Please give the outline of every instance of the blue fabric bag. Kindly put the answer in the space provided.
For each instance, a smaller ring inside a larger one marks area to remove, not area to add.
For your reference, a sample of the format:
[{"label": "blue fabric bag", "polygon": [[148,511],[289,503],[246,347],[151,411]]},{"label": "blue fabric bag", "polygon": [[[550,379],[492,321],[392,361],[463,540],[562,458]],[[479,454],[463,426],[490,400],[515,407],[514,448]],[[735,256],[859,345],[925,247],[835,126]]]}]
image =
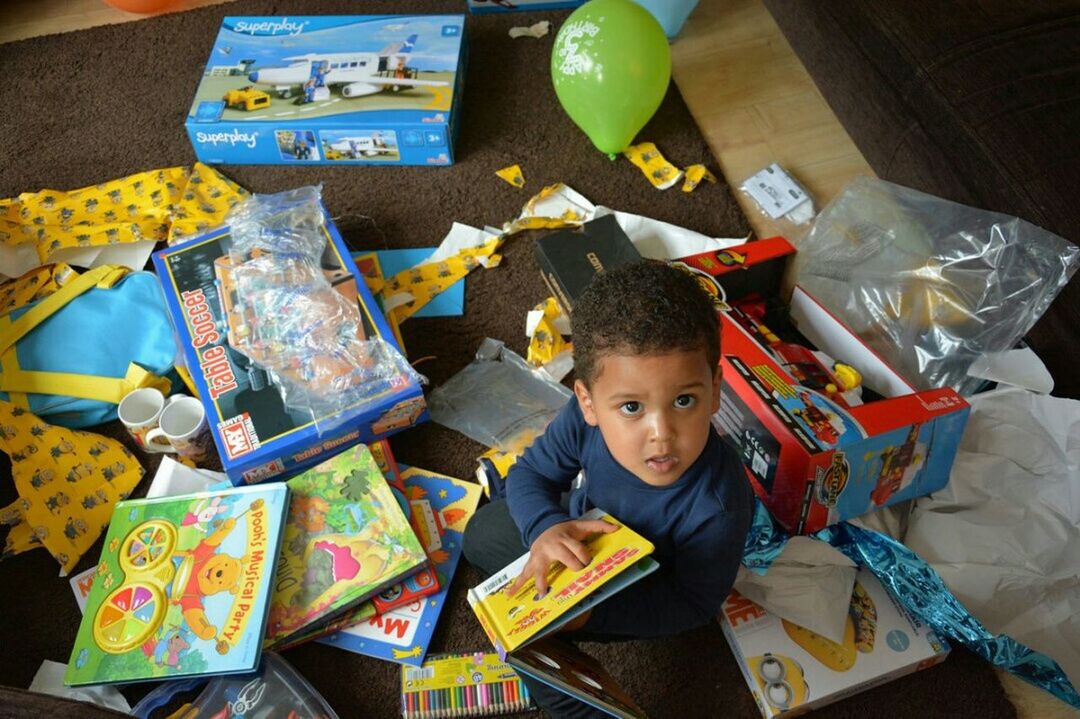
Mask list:
[{"label": "blue fabric bag", "polygon": [[73,428],[90,426],[116,419],[117,404],[126,394],[140,387],[155,387],[168,395],[173,383],[169,376],[177,354],[174,335],[157,277],[150,272],[133,272],[120,266],[103,266],[92,269],[43,299],[0,316],[0,397],[57,425]]}]

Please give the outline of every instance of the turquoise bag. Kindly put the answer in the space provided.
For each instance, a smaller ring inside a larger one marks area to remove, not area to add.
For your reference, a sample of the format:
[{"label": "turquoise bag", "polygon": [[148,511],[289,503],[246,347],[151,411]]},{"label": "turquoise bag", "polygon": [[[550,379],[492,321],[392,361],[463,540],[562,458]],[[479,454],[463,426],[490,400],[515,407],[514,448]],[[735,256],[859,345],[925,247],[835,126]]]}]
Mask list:
[{"label": "turquoise bag", "polygon": [[90,426],[116,419],[116,406],[127,393],[142,387],[155,387],[167,395],[172,387],[171,372],[177,353],[174,335],[157,277],[150,272],[133,272],[123,267],[107,265],[91,269],[45,298],[0,316],[0,397],[57,425],[73,428]]}]

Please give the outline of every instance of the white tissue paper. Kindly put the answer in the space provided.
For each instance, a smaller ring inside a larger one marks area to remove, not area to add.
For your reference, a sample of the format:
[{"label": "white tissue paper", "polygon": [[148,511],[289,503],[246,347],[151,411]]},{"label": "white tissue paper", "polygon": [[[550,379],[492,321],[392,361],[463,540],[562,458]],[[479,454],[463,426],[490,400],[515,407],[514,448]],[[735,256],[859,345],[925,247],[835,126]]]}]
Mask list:
[{"label": "white tissue paper", "polygon": [[741,565],[734,587],[739,593],[762,607],[771,613],[838,643],[842,643],[857,570],[856,565],[842,553],[824,542],[809,537],[793,536],[765,574],[760,576]]}]

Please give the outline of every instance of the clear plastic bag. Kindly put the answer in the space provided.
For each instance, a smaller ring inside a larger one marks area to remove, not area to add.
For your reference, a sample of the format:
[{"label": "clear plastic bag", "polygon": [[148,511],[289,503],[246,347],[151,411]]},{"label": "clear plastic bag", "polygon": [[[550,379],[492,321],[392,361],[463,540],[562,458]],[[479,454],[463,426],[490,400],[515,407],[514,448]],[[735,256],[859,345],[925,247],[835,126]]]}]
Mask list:
[{"label": "clear plastic bag", "polygon": [[235,207],[228,216],[232,239],[227,262],[216,268],[223,290],[230,345],[273,376],[287,406],[310,414],[320,433],[335,427],[343,411],[409,382],[422,380],[394,347],[378,336],[365,338],[357,301],[336,290],[321,267],[321,259],[328,239],[318,187],[306,187],[271,195],[255,195]]},{"label": "clear plastic bag", "polygon": [[555,381],[542,369],[533,367],[498,340],[486,338],[477,350],[475,360],[431,393],[428,404],[432,420],[457,431],[486,446],[512,452],[519,452],[546,429],[550,422],[572,396],[570,390]]},{"label": "clear plastic bag", "polygon": [[806,234],[798,240],[795,262],[796,281],[843,321],[919,390],[948,386],[968,397],[978,391],[986,381],[968,375],[969,366],[984,354],[1011,350],[1039,319],[1078,267],[1080,249],[1065,240],[1018,218],[973,208],[873,178],[860,177],[852,181],[819,215]]}]

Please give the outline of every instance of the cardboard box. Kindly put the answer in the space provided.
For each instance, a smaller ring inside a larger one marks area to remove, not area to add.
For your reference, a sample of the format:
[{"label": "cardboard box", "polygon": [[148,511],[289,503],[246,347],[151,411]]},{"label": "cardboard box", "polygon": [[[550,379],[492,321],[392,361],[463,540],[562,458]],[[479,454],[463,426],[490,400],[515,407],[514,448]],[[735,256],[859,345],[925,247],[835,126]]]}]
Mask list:
[{"label": "cardboard box", "polygon": [[468,0],[469,11],[476,14],[500,12],[509,12],[532,11],[572,8],[580,7],[587,0]]},{"label": "cardboard box", "polygon": [[[286,408],[270,375],[228,344],[230,295],[227,275],[222,273],[231,236],[227,227],[155,253],[154,262],[190,373],[207,413],[208,422],[225,471],[235,484],[254,483],[272,477],[293,475],[357,443],[368,443],[428,419],[421,387],[415,381],[391,387],[333,417],[319,419],[323,435],[308,414]],[[327,217],[327,243],[321,266],[335,289],[357,304],[361,315],[363,337],[379,336],[397,347],[395,338],[358,272],[335,227]]]},{"label": "cardboard box", "polygon": [[205,163],[347,165],[351,164],[446,165],[453,163],[453,146],[457,135],[466,56],[464,15],[374,16],[224,17],[185,124],[197,157]]},{"label": "cardboard box", "polygon": [[726,601],[719,621],[763,717],[793,717],[943,661],[949,653],[948,644],[906,612],[868,569],[859,569],[843,643],[838,644],[780,618],[733,591]]},{"label": "cardboard box", "polygon": [[[805,534],[893,503],[932,493],[945,486],[971,408],[953,389],[916,391],[851,331],[798,286],[773,327],[745,309],[749,294],[760,294],[775,307],[786,260],[795,250],[784,238],[771,238],[712,253],[681,259],[681,263],[712,288],[721,312],[721,363],[724,376],[720,410],[713,420],[727,441],[739,451],[756,492],[778,522],[792,533]],[[832,361],[821,359],[821,354],[857,369],[869,391],[863,404],[850,393],[840,392]],[[792,328],[802,335],[795,341],[780,341],[772,331]]]},{"label": "cardboard box", "polygon": [[619,225],[615,216],[611,214],[587,222],[578,230],[560,230],[539,238],[534,246],[534,253],[544,281],[552,295],[566,313],[570,314],[578,298],[597,273],[641,260],[641,255]]}]

